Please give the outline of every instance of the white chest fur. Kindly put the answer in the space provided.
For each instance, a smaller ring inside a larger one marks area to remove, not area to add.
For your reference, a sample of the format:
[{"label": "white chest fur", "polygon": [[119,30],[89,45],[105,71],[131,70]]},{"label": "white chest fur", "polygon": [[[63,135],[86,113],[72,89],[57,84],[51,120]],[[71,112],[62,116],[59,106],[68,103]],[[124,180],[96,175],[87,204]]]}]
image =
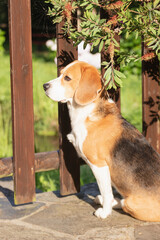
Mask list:
[{"label": "white chest fur", "polygon": [[[85,121],[87,117],[90,117],[95,106],[94,102],[90,104],[85,106],[80,106],[75,104],[69,101],[68,106],[71,123],[72,130],[70,134],[67,135],[68,139],[74,146],[80,158],[81,156],[91,168],[93,173],[94,174],[98,184],[101,195],[99,196],[98,197],[98,203],[101,203],[103,207],[96,210],[95,215],[99,218],[105,219],[108,215],[110,215],[112,211],[113,197],[111,185],[111,180],[110,175],[109,168],[107,165],[103,167],[98,167],[92,164],[86,157],[83,152],[83,144],[87,135],[87,129],[85,125]],[[93,120],[93,115],[92,118]]]},{"label": "white chest fur", "polygon": [[66,105],[68,105],[69,113],[71,122],[71,126],[72,130],[70,134],[67,135],[68,140],[73,144],[80,158],[81,156],[85,161],[87,160],[83,152],[83,142],[84,142],[87,135],[87,130],[85,125],[85,121],[88,116],[90,115],[93,110],[96,104],[92,103],[85,106],[80,106],[73,102],[70,102]]}]

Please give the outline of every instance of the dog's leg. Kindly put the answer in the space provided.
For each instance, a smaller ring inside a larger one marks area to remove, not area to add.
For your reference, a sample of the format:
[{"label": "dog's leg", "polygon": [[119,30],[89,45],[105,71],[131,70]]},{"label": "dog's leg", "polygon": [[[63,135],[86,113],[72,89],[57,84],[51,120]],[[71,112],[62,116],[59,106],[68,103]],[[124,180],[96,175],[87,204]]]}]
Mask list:
[{"label": "dog's leg", "polygon": [[69,141],[70,142],[73,144],[75,142],[75,138],[73,134],[72,135],[72,131],[70,134],[67,134],[67,138]]},{"label": "dog's leg", "polygon": [[112,193],[111,180],[110,176],[109,167],[108,166],[102,167],[98,167],[94,165],[90,165],[90,166],[95,177],[97,181],[101,195],[100,200],[99,198],[101,205],[102,203],[103,207],[96,210],[94,214],[99,218],[105,219],[105,218],[111,214],[112,210],[113,195]]},{"label": "dog's leg", "polygon": [[[112,208],[115,209],[122,209],[122,201],[121,203],[122,199],[114,198],[112,202]],[[97,195],[95,199],[94,200],[95,203],[99,205],[103,206],[103,199],[101,195]]]},{"label": "dog's leg", "polygon": [[95,203],[99,205],[103,206],[103,199],[101,195],[97,195],[95,199],[94,200]]},{"label": "dog's leg", "polygon": [[121,199],[115,198],[113,202],[112,203],[112,208],[115,209],[122,209],[123,203],[123,199]]}]

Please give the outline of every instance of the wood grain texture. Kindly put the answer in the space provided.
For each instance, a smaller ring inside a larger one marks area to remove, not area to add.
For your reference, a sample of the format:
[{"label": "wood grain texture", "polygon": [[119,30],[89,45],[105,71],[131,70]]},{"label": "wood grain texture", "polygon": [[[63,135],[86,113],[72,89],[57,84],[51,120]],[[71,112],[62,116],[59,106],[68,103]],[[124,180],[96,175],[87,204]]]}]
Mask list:
[{"label": "wood grain texture", "polygon": [[[59,169],[59,152],[57,151],[53,151],[49,152],[46,152],[36,153],[34,157],[35,165],[35,172],[40,172],[44,171],[55,170]],[[7,157],[9,158],[4,158],[0,159],[0,178],[6,177],[12,175],[13,175],[13,157]]]},{"label": "wood grain texture", "polygon": [[33,103],[32,71],[32,56],[31,33],[31,17],[30,0],[9,0],[9,19],[10,41],[11,82],[12,104],[12,117],[13,139],[13,158],[14,180],[15,204],[22,204],[34,201],[35,199],[35,179],[34,156],[34,136]]},{"label": "wood grain texture", "polygon": [[[160,68],[158,59],[157,57],[147,61],[142,61],[142,110],[143,118],[143,133],[144,135],[155,150],[160,153],[160,123],[159,119],[160,93],[160,81],[159,70]],[[149,52],[149,50],[142,42],[142,56],[147,53]]]},{"label": "wood grain texture", "polygon": [[[76,152],[73,146],[68,140],[66,136],[71,130],[70,122],[67,105],[59,103],[59,134],[60,138],[59,139],[60,169],[60,191],[61,195],[66,195],[75,193],[80,191],[80,162]],[[60,75],[60,70],[67,65],[78,58],[78,53],[76,48],[74,48],[72,42],[68,39],[63,36],[62,28],[64,23],[63,22],[59,24],[57,24],[57,51],[58,71],[58,75]]]}]

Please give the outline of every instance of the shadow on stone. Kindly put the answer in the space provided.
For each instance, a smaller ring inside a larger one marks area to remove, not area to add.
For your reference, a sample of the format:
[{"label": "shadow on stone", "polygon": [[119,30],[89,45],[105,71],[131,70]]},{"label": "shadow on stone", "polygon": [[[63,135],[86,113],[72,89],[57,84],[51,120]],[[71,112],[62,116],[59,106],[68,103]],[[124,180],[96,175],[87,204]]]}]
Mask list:
[{"label": "shadow on stone", "polygon": [[2,192],[2,193],[8,200],[12,206],[15,206],[14,201],[14,192],[11,190],[7,188],[5,188],[1,186],[0,187],[0,192]]}]

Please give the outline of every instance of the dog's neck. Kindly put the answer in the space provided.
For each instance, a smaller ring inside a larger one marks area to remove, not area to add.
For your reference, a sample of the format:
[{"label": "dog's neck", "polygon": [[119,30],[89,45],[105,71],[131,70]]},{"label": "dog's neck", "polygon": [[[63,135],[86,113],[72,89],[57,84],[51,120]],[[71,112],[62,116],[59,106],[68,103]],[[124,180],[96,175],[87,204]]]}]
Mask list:
[{"label": "dog's neck", "polygon": [[98,121],[101,119],[106,117],[111,114],[115,114],[114,115],[119,117],[119,110],[113,100],[109,99],[107,99],[107,100],[100,97],[95,101],[89,104],[83,106],[79,105],[72,99],[67,103],[67,107],[68,106],[71,123],[72,129],[79,124],[84,123],[87,118],[88,118],[92,121]]},{"label": "dog's neck", "polygon": [[69,114],[71,122],[72,129],[76,126],[78,126],[78,124],[85,121],[87,117],[91,116],[90,115],[93,111],[96,105],[96,103],[94,102],[91,103],[83,106],[79,105],[73,100],[72,100],[67,103],[67,105],[69,110]]}]

